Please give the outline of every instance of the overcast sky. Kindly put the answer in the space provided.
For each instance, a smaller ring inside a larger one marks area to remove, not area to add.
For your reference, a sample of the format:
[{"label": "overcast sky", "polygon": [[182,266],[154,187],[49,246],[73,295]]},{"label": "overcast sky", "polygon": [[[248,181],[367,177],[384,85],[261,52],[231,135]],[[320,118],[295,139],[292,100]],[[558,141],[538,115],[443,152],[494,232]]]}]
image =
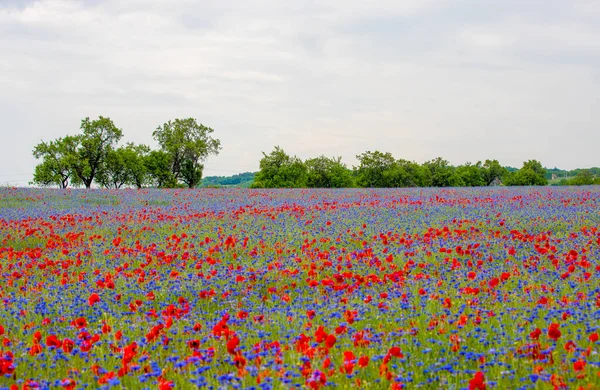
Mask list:
[{"label": "overcast sky", "polygon": [[35,143],[78,132],[82,117],[109,116],[125,132],[124,140],[154,145],[150,134],[158,125],[177,117],[192,117],[215,130],[214,136],[222,141],[223,151],[206,162],[205,175],[224,175],[257,170],[262,151],[269,152],[278,144],[288,153],[304,158],[320,155],[341,156],[349,166],[356,165],[355,155],[367,150],[382,150],[401,158],[422,162],[441,155],[455,165],[489,158],[498,159],[503,165],[520,166],[525,159],[540,159],[545,166],[567,168],[600,166],[600,0],[380,0],[368,5],[368,1],[232,0],[225,1],[167,0],[0,0],[0,183],[27,184],[36,162],[30,154]]}]

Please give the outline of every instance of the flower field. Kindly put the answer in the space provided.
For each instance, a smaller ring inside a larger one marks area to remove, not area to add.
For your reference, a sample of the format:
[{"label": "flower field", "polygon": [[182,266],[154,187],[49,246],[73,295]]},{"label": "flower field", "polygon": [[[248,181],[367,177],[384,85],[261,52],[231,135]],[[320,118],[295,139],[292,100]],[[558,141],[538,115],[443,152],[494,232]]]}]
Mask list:
[{"label": "flower field", "polygon": [[240,189],[72,191],[4,188],[0,190],[0,389],[74,388],[242,388],[246,389],[333,388],[521,389],[600,388],[600,189],[592,187],[536,188],[352,190],[244,190]]}]

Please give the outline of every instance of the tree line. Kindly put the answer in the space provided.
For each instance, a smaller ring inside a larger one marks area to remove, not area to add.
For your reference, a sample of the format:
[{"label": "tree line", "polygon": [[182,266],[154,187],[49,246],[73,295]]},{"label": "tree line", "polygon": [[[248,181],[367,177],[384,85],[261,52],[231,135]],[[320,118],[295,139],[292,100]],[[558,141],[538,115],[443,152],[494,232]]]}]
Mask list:
[{"label": "tree line", "polygon": [[57,185],[61,188],[66,188],[70,185],[90,187],[94,184],[104,188],[119,188],[126,186],[141,188],[147,186],[163,188],[184,187],[195,188],[202,180],[203,162],[210,155],[217,155],[221,148],[220,141],[211,137],[214,130],[198,122],[193,118],[171,120],[157,127],[152,134],[160,149],[154,150],[143,144],[128,143],[120,145],[124,133],[110,118],[101,116],[93,121],[88,117],[81,121],[80,132],[75,135],[69,135],[47,142],[42,141],[33,148],[34,157],[42,161],[35,168],[32,184],[44,186]]},{"label": "tree line", "polygon": [[[327,157],[323,155],[305,160],[290,155],[277,145],[270,154],[263,153],[259,172],[238,174],[231,177],[210,177],[202,184],[203,163],[208,156],[218,154],[221,149],[221,142],[211,136],[214,130],[190,118],[171,120],[157,127],[151,134],[160,148],[153,150],[148,145],[131,143],[121,144],[123,133],[110,118],[101,116],[94,120],[86,118],[81,121],[80,132],[36,145],[33,150],[34,158],[42,160],[35,168],[32,184],[43,186],[57,185],[61,188],[96,185],[103,188],[141,187],[173,188],[184,187],[241,185],[256,188],[348,188],[439,187],[470,187],[496,185],[523,186],[547,185],[551,177],[563,172],[557,169],[546,170],[538,160],[526,160],[520,169],[502,166],[497,159],[454,166],[440,157],[421,163],[396,158],[390,153],[370,151],[357,155],[358,165],[350,168],[338,157]],[[600,168],[574,170],[575,176],[568,179],[552,180],[552,185],[579,185],[600,184]]]},{"label": "tree line", "polygon": [[458,166],[453,166],[446,160],[439,157],[421,164],[411,161],[395,158],[392,154],[378,151],[368,151],[357,155],[358,166],[350,168],[341,161],[341,157],[332,157],[320,156],[303,161],[297,157],[288,155],[282,148],[276,146],[270,154],[263,153],[263,157],[260,161],[260,170],[256,173],[252,187],[257,188],[345,188],[353,187],[372,188],[413,187],[470,187],[496,185],[523,186],[532,186],[547,185],[546,170],[538,160],[526,160],[520,169],[504,167],[496,160],[488,160],[474,164],[468,163]]}]

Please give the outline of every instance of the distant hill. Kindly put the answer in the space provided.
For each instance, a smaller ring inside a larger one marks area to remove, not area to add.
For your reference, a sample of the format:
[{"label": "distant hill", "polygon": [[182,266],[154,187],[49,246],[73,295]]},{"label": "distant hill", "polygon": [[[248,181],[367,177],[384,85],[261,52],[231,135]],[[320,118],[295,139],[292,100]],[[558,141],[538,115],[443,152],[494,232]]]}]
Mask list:
[{"label": "distant hill", "polygon": [[242,173],[229,176],[208,176],[202,179],[200,187],[235,187],[246,188],[250,187],[254,180],[255,173],[251,172],[246,172]]},{"label": "distant hill", "polygon": [[586,169],[581,168],[577,168],[573,170],[563,170],[555,167],[551,169],[546,167],[546,179],[551,180],[553,175],[557,175],[555,176],[559,178],[572,177],[577,176],[580,172],[586,170],[590,172],[597,177],[600,176],[600,167],[594,167]]}]

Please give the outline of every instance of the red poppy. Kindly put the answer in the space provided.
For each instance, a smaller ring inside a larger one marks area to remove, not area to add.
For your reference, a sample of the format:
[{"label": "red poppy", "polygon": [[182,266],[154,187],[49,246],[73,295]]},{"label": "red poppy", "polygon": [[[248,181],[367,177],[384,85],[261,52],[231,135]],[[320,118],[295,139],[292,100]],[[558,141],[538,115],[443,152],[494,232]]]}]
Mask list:
[{"label": "red poppy", "polygon": [[323,326],[319,326],[316,331],[315,334],[315,340],[317,343],[321,343],[326,340],[326,339],[328,335],[325,331]]},{"label": "red poppy", "polygon": [[561,337],[561,333],[559,329],[558,329],[560,326],[560,324],[555,323],[551,323],[548,329],[548,337],[556,341],[557,340]]},{"label": "red poppy", "polygon": [[227,350],[229,354],[234,355],[236,354],[236,350],[240,342],[238,337],[237,336],[233,336],[227,343]]},{"label": "red poppy", "polygon": [[335,336],[332,334],[328,334],[330,335],[327,335],[325,342],[326,347],[330,349],[335,345],[336,341],[337,341]]},{"label": "red poppy", "polygon": [[367,356],[361,356],[358,361],[358,366],[362,368],[366,367],[368,365],[369,361],[369,357]]},{"label": "red poppy", "polygon": [[39,344],[33,344],[28,353],[29,353],[30,356],[34,356],[42,352],[43,350],[42,346]]},{"label": "red poppy", "polygon": [[92,306],[96,303],[100,301],[100,298],[98,294],[94,293],[93,293],[89,296],[88,301],[89,305]]},{"label": "red poppy", "polygon": [[576,348],[576,344],[572,341],[570,340],[565,344],[564,348],[569,352],[574,352]]},{"label": "red poppy", "polygon": [[355,364],[356,358],[352,351],[346,351],[342,354],[344,355],[344,362],[340,369],[341,372],[347,374],[352,374]]},{"label": "red poppy", "polygon": [[70,378],[65,378],[67,379],[62,380],[60,385],[66,389],[67,390],[72,390],[76,388],[76,381]]},{"label": "red poppy", "polygon": [[537,328],[532,332],[530,334],[530,338],[533,340],[538,340],[540,335],[541,335],[542,331],[538,328]]},{"label": "red poppy", "polygon": [[2,353],[0,356],[0,375],[9,375],[14,373],[15,367],[13,364],[13,360],[14,358],[12,352],[8,351],[9,352]]},{"label": "red poppy", "polygon": [[80,329],[87,327],[87,322],[86,318],[82,317],[80,317],[71,322],[71,325],[76,327]]},{"label": "red poppy", "polygon": [[62,341],[62,348],[65,353],[71,353],[75,345],[74,341],[71,340],[67,338]]},{"label": "red poppy", "polygon": [[578,371],[576,372],[582,371],[584,370],[586,365],[586,361],[582,360],[579,360],[573,363],[573,367],[574,371]]},{"label": "red poppy", "polygon": [[389,355],[395,357],[402,358],[404,357],[401,351],[400,347],[394,346],[390,348],[388,352]]},{"label": "red poppy", "polygon": [[58,339],[56,335],[49,335],[46,340],[46,345],[49,347],[61,348],[62,346],[62,341]]},{"label": "red poppy", "polygon": [[335,330],[336,334],[340,335],[341,334],[345,333],[347,330],[346,326],[337,326]]},{"label": "red poppy", "polygon": [[485,378],[483,373],[481,372],[477,372],[472,379],[469,380],[469,390],[485,390],[486,388]]},{"label": "red poppy", "polygon": [[198,349],[200,346],[200,340],[195,339],[193,340],[189,340],[188,343],[189,348],[194,349]]}]

